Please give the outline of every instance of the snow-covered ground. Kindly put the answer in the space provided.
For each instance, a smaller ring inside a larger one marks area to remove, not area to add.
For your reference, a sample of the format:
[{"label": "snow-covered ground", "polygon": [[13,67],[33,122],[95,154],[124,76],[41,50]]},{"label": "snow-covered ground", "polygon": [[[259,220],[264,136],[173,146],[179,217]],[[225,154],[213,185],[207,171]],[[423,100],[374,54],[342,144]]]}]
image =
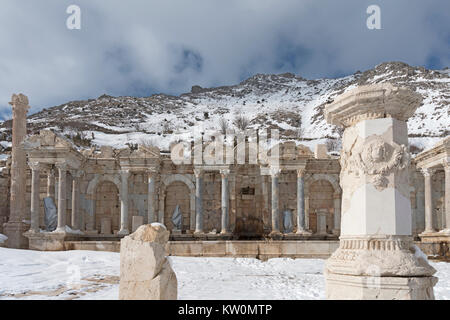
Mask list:
[{"label": "snow-covered ground", "polygon": [[[283,258],[271,259],[265,262],[249,258],[209,258],[169,257],[177,276],[179,299],[221,299],[240,300],[253,299],[257,300],[270,299],[325,299],[325,284],[323,274],[324,260],[316,259],[287,259]],[[0,299],[118,299],[119,265],[119,254],[109,252],[83,251],[45,252],[0,248]],[[443,262],[431,262],[437,270],[439,281],[435,288],[436,299],[450,299],[450,264]]]}]

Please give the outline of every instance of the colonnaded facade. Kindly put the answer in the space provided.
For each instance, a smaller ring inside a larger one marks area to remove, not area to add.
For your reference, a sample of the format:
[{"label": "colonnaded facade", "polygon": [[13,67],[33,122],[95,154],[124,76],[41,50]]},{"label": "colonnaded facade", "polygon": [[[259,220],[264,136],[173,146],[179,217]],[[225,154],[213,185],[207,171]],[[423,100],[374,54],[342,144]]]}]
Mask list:
[{"label": "colonnaded facade", "polygon": [[[279,160],[276,165],[263,159],[274,150],[252,150],[252,144],[245,142],[246,160],[226,165],[182,164],[176,165],[169,154],[150,146],[140,146],[135,150],[128,148],[117,150],[104,146],[97,150],[78,150],[71,142],[49,130],[42,130],[39,134],[23,137],[22,150],[27,159],[22,173],[26,176],[26,187],[21,191],[14,190],[14,183],[11,179],[11,171],[20,166],[9,159],[0,175],[0,218],[3,223],[2,233],[21,233],[29,230],[28,239],[46,228],[44,198],[51,198],[57,208],[57,232],[84,239],[117,238],[136,230],[139,225],[161,221],[171,232],[171,240],[254,239],[338,239],[340,232],[341,198],[339,157],[328,155],[325,145],[318,145],[313,153],[308,147],[290,141],[278,144]],[[410,164],[410,187],[413,235],[444,235],[438,231],[450,228],[450,174],[449,170],[450,152],[450,139],[448,136],[432,149],[417,156]],[[23,194],[22,215],[12,216],[12,204],[18,192]],[[182,216],[180,228],[173,225],[172,217],[177,207]],[[22,237],[19,244],[9,243],[13,247],[27,247],[27,239]],[[13,100],[17,108],[29,102],[18,99]],[[249,160],[249,154],[256,154],[256,162]],[[203,142],[203,150],[212,142]],[[25,225],[18,228],[12,222]],[[233,154],[237,160],[236,147]],[[13,154],[16,147],[13,140]]]}]

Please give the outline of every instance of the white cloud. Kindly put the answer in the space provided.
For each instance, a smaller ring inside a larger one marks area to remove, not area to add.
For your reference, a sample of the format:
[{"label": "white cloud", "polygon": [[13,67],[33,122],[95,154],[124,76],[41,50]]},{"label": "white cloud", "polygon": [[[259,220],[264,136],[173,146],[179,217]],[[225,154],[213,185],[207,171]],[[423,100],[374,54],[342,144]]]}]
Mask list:
[{"label": "white cloud", "polygon": [[[129,0],[64,1],[58,0],[2,0],[0,15],[0,114],[8,109],[7,103],[12,93],[23,92],[29,96],[33,111],[71,100],[98,96],[104,93],[113,95],[138,94],[145,95],[155,92],[180,93],[189,90],[192,85],[212,86],[237,83],[244,76],[259,72],[270,73],[290,71],[309,78],[334,75],[367,69],[384,61],[401,60],[414,65],[425,65],[431,57],[439,58],[442,65],[447,65],[449,61],[448,26],[445,14],[450,8],[448,0],[433,1],[433,7],[422,1],[393,1],[271,0],[159,0],[151,1]],[[82,30],[68,30],[66,26],[66,7],[75,2],[82,10]],[[370,30],[366,28],[366,6],[377,3],[381,8],[382,30]]]}]

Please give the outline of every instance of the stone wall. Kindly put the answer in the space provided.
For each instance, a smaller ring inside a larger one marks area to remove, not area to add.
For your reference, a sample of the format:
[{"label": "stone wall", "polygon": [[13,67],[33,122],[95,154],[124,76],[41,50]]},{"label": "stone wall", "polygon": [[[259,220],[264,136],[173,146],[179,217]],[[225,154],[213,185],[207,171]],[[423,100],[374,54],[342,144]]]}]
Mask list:
[{"label": "stone wall", "polygon": [[[249,235],[270,233],[272,225],[271,216],[272,209],[271,198],[271,175],[262,174],[260,165],[245,164],[230,166],[231,172],[229,176],[229,229],[236,234]],[[121,166],[117,158],[87,158],[83,166],[83,173],[79,179],[80,192],[79,197],[80,227],[84,230],[100,232],[102,218],[111,217],[112,232],[120,230],[120,214]],[[195,178],[192,165],[174,165],[168,156],[162,156],[159,171],[155,177],[155,215],[166,224],[170,231],[172,227],[171,218],[177,204],[179,204],[183,215],[183,232],[193,232],[195,227]],[[340,165],[338,159],[320,159],[310,158],[306,161],[305,176],[305,208],[306,228],[315,232],[317,228],[317,211],[323,209],[327,211],[326,229],[329,234],[335,226],[336,199],[339,203],[341,196],[339,182]],[[212,231],[221,232],[221,173],[217,171],[205,171],[203,178],[203,206],[204,232],[208,233]],[[128,224],[131,230],[132,216],[143,216],[144,223],[148,223],[148,172],[142,170],[130,173],[128,180]],[[279,221],[280,229],[283,233],[283,212],[288,209],[292,214],[294,230],[297,222],[297,174],[295,170],[282,170],[279,179]],[[413,234],[417,235],[423,231],[425,226],[424,191],[424,181],[422,173],[416,168],[413,161],[410,168],[410,197],[413,217],[412,222]],[[444,171],[438,171],[432,177],[433,203],[433,224],[438,231],[445,226],[444,201]],[[4,163],[4,168],[0,173],[0,222],[5,223],[9,214],[9,190],[10,180],[8,164]],[[44,229],[44,214],[43,199],[48,193],[48,172],[44,168],[40,173],[40,211],[39,226]],[[72,205],[72,172],[68,171],[66,197],[67,201],[66,222],[71,227]],[[30,220],[31,186],[31,170],[27,169],[25,220]],[[57,171],[50,186],[51,195],[57,205],[57,196],[58,176]]]}]

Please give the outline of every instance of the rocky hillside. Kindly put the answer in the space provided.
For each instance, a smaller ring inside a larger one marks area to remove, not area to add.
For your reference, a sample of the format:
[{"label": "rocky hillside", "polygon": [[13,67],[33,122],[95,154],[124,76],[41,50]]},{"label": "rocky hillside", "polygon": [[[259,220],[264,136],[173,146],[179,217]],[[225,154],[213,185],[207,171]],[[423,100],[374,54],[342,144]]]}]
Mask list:
[{"label": "rocky hillside", "polygon": [[[146,143],[158,146],[163,150],[168,150],[170,142],[181,139],[190,139],[195,129],[204,131],[239,128],[278,128],[283,139],[292,139],[312,147],[316,142],[332,141],[339,138],[339,130],[323,121],[323,110],[325,103],[337,95],[358,85],[385,82],[390,82],[409,87],[423,95],[424,103],[408,123],[411,142],[417,152],[431,145],[442,137],[449,134],[450,122],[450,79],[449,70],[429,70],[422,67],[413,67],[401,62],[387,62],[379,65],[372,69],[341,78],[308,80],[290,73],[274,75],[258,74],[236,85],[213,88],[204,88],[193,86],[191,92],[175,96],[159,94],[141,98],[131,97],[115,97],[103,95],[95,99],[69,102],[59,106],[48,108],[29,116],[29,129],[31,134],[43,128],[51,128],[68,136],[80,147],[90,147],[94,145],[108,145],[119,147],[139,143]],[[2,140],[10,140],[11,120],[1,124]],[[336,147],[336,143],[329,143],[330,148]],[[8,147],[8,143],[2,142],[3,147]]]}]

